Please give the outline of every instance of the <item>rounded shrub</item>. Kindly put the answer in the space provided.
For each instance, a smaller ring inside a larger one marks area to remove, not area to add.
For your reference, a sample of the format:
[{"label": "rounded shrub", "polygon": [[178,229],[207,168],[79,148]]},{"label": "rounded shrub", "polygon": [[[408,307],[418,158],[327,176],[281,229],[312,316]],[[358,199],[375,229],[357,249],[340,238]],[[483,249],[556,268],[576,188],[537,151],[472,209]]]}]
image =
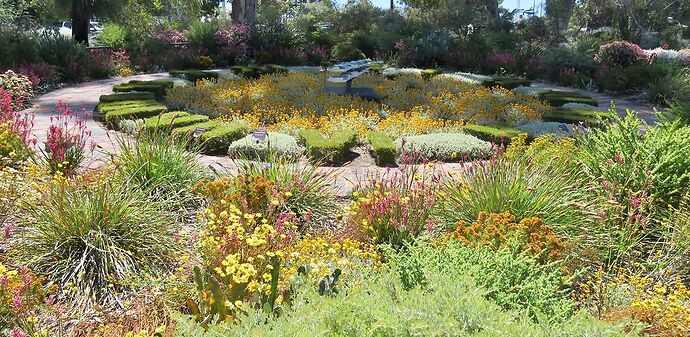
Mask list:
[{"label": "rounded shrub", "polygon": [[354,60],[366,58],[365,57],[364,53],[355,46],[351,44],[347,43],[339,43],[332,48],[331,53],[332,58],[338,61],[349,61]]},{"label": "rounded shrub", "polygon": [[636,44],[626,41],[616,41],[600,46],[599,50],[595,56],[595,60],[602,63],[604,65],[613,68],[624,68],[636,64],[645,57],[644,51]]}]

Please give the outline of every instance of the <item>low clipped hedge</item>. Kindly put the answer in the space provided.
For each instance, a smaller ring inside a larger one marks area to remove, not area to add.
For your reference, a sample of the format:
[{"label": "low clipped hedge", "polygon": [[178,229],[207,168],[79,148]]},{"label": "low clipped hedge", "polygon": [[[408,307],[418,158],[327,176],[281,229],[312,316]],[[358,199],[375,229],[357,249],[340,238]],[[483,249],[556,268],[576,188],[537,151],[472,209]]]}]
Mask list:
[{"label": "low clipped hedge", "polygon": [[274,154],[280,156],[296,157],[301,154],[302,150],[299,146],[296,138],[287,134],[268,132],[267,137],[265,141],[257,142],[250,133],[242,138],[231,143],[228,150],[228,154],[232,157],[239,157],[251,159],[263,159],[267,158],[269,154]]},{"label": "low clipped hedge", "polygon": [[606,112],[598,111],[592,109],[576,108],[559,107],[550,112],[543,114],[543,121],[567,123],[578,123],[597,124],[601,119],[606,120],[613,117],[612,113],[607,111]]},{"label": "low clipped hedge", "polygon": [[446,162],[455,162],[459,161],[486,158],[490,156],[492,152],[492,147],[491,143],[481,140],[471,135],[463,133],[435,133],[403,137],[394,141],[399,153],[413,153],[415,158],[419,160],[434,160]]},{"label": "low clipped hedge", "polygon": [[154,93],[150,92],[126,92],[122,93],[119,93],[99,96],[99,103],[108,103],[125,101],[146,100],[155,100],[156,98]]},{"label": "low clipped hedge", "polygon": [[571,103],[584,104],[596,107],[598,106],[598,101],[589,96],[583,95],[579,93],[575,92],[546,91],[539,94],[539,98],[544,101],[556,107],[560,107],[566,104]]},{"label": "low clipped hedge", "polygon": [[494,78],[482,81],[482,86],[489,88],[495,87],[497,86],[502,87],[506,89],[511,90],[518,87],[528,87],[531,85],[531,81],[525,79],[513,78]]},{"label": "low clipped hedge", "polygon": [[375,159],[377,165],[395,165],[396,163],[397,150],[393,140],[389,136],[382,132],[370,131],[367,135],[367,139],[371,147],[370,153]]},{"label": "low clipped hedge", "polygon": [[163,79],[162,80],[144,81],[133,80],[127,83],[113,86],[113,92],[150,92],[154,94],[157,99],[162,99],[166,94],[166,90],[173,87],[175,83],[171,80]]},{"label": "low clipped hedge", "polygon": [[176,137],[191,137],[194,132],[198,129],[203,129],[196,139],[194,143],[199,146],[199,150],[203,153],[208,154],[226,154],[230,145],[236,140],[241,138],[247,134],[248,130],[246,126],[236,123],[231,123],[215,120],[200,123],[172,129],[172,135]]},{"label": "low clipped hedge", "polygon": [[319,131],[312,129],[305,129],[298,132],[298,136],[300,140],[305,146],[307,153],[312,160],[320,161],[333,164],[341,164],[346,161],[351,149],[357,144],[357,132],[354,130],[341,130],[328,137]]},{"label": "low clipped hedge", "polygon": [[107,103],[101,103],[97,105],[94,117],[96,120],[104,122],[108,128],[115,129],[119,128],[119,121],[126,119],[142,119],[156,116],[163,113],[167,112],[167,107],[153,100],[136,100],[134,101],[122,101]]},{"label": "low clipped hedge", "polygon": [[282,74],[286,74],[290,71],[289,70],[287,67],[279,65],[273,64],[269,64],[265,65],[267,72],[268,73]]},{"label": "low clipped hedge", "polygon": [[421,71],[421,75],[423,79],[428,80],[437,75],[441,74],[442,72],[441,70],[437,69],[425,69]]},{"label": "low clipped hedge", "polygon": [[190,115],[188,112],[176,111],[162,114],[158,116],[147,118],[144,123],[144,130],[158,130],[163,129],[170,130],[177,128],[193,125],[205,122],[209,120],[208,116],[200,115]]},{"label": "low clipped hedge", "polygon": [[219,79],[219,73],[214,71],[194,70],[172,70],[168,73],[174,77],[185,79],[193,83],[195,83],[200,80],[205,79]]},{"label": "low clipped hedge", "polygon": [[514,128],[506,126],[491,126],[477,125],[471,124],[473,125],[467,125],[462,128],[464,132],[485,141],[493,143],[506,145],[509,144],[512,138],[524,132]]}]

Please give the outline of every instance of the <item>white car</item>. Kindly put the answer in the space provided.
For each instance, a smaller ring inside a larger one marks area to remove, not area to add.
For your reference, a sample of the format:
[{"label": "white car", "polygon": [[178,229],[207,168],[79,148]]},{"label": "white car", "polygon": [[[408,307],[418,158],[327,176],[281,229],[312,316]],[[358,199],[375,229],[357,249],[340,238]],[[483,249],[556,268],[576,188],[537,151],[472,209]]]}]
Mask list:
[{"label": "white car", "polygon": [[[72,21],[71,20],[67,21],[63,21],[59,27],[58,30],[61,35],[68,37],[72,37]],[[99,34],[103,30],[102,26],[100,22],[94,21],[90,21],[89,30],[89,36],[91,37]]]}]

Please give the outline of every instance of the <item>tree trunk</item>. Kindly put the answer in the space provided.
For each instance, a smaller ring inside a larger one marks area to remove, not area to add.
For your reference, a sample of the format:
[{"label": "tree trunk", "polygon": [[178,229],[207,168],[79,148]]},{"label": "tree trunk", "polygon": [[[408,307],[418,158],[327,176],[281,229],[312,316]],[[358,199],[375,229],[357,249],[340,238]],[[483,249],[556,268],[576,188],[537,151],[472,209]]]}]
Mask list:
[{"label": "tree trunk", "polygon": [[498,19],[499,17],[499,4],[498,0],[483,0],[485,8],[487,12],[490,21],[494,21]]},{"label": "tree trunk", "polygon": [[83,43],[88,46],[88,37],[89,31],[90,17],[89,8],[87,0],[72,0],[72,11],[71,15],[72,23],[72,35],[75,41],[79,43]]},{"label": "tree trunk", "polygon": [[244,12],[245,18],[245,23],[250,26],[253,26],[256,17],[257,7],[257,0],[244,0],[245,2],[245,14]]},{"label": "tree trunk", "polygon": [[390,9],[391,11],[394,10],[395,6],[394,5],[394,0],[390,0]]},{"label": "tree trunk", "polygon": [[231,17],[233,23],[243,23],[242,6],[243,8],[243,0],[232,0]]}]

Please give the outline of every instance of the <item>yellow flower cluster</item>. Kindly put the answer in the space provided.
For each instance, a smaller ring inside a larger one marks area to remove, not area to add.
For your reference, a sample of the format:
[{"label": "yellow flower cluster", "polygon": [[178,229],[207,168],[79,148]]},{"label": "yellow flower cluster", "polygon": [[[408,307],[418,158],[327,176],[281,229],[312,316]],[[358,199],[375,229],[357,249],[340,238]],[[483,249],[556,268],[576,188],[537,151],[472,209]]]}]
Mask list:
[{"label": "yellow flower cluster", "polygon": [[313,237],[310,235],[306,235],[294,244],[285,249],[284,262],[285,267],[282,272],[283,281],[287,281],[289,278],[298,273],[298,269],[304,266],[308,272],[307,276],[310,282],[315,285],[326,276],[332,274],[336,269],[340,269],[342,273],[341,278],[347,279],[349,275],[348,271],[355,269],[358,263],[363,263],[368,265],[375,264],[380,260],[380,256],[373,248],[373,246],[357,241],[346,239],[340,242],[324,237]]},{"label": "yellow flower cluster", "polygon": [[355,86],[371,86],[381,98],[381,104],[354,97],[336,95],[323,91],[328,84],[325,76],[317,74],[293,73],[286,75],[264,76],[258,79],[221,80],[209,82],[202,82],[195,87],[172,88],[166,97],[173,107],[195,111],[202,111],[215,117],[221,117],[226,120],[241,120],[254,127],[265,124],[271,131],[293,132],[302,128],[315,128],[325,133],[330,133],[345,126],[357,129],[362,136],[372,129],[388,133],[392,137],[413,134],[421,134],[458,127],[467,122],[483,124],[519,124],[540,118],[549,108],[537,99],[498,88],[491,89],[476,85],[441,77],[426,81],[418,76],[402,76],[394,80],[388,80],[381,76],[368,75],[357,78]]}]

